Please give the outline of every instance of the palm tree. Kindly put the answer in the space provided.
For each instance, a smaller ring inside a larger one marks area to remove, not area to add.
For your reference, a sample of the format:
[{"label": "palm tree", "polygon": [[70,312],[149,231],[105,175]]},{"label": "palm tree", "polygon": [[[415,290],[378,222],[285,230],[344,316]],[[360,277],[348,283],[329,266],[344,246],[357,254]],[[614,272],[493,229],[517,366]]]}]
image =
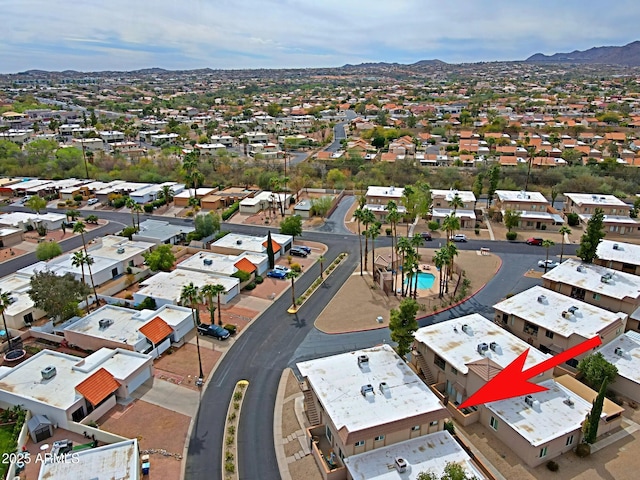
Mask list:
[{"label": "palm tree", "polygon": [[443,281],[443,272],[448,264],[449,260],[448,257],[448,253],[444,247],[438,250],[437,250],[433,258],[434,265],[439,269],[439,298],[443,297],[444,291],[444,283],[446,280],[446,274]]},{"label": "palm tree", "polygon": [[131,216],[132,220],[132,226],[135,230],[136,229],[136,225],[134,213],[135,212],[135,208],[137,204],[134,200],[129,197],[127,197],[125,201],[125,206],[130,209]]},{"label": "palm tree", "polygon": [[[420,259],[419,248],[423,242],[422,236],[419,234],[414,234],[414,236],[410,239],[410,243],[413,248],[415,248],[414,253],[415,267],[419,272],[419,265]],[[416,274],[415,276],[414,299],[417,295],[417,290],[419,274]]]},{"label": "palm tree", "polygon": [[[85,254],[81,251],[76,251],[71,258],[71,262],[74,267],[81,267],[82,282],[87,286],[85,275],[84,264],[85,266]],[[88,314],[89,312],[89,307],[88,292],[85,298],[85,307]]]},{"label": "palm tree", "polygon": [[137,222],[137,226],[138,232],[140,229],[140,213],[144,211],[143,207],[139,204],[137,202],[133,208],[133,209],[136,214]]},{"label": "palm tree", "polygon": [[198,287],[194,286],[193,281],[188,284],[183,286],[180,299],[183,304],[187,304],[190,306],[192,313],[192,318],[194,325],[196,328],[196,342],[199,366],[199,379],[201,382],[204,376],[200,352],[199,337],[199,332],[197,332],[198,323],[196,315],[196,310],[200,295]]},{"label": "palm tree", "polygon": [[298,272],[293,270],[289,270],[286,275],[286,279],[287,278],[291,280],[292,300],[292,310],[293,310],[297,311],[297,307],[295,293],[294,281],[296,277],[298,277],[299,273]]},{"label": "palm tree", "polygon": [[542,241],[542,246],[546,248],[546,258],[544,268],[545,273],[546,273],[548,268],[549,252],[549,248],[555,245],[555,243],[551,240],[546,239]]},{"label": "palm tree", "polygon": [[[387,209],[387,219],[391,226],[392,234],[392,256],[391,260],[392,266],[392,270],[395,270],[394,253],[395,255],[395,242],[397,235],[397,222],[400,220],[401,216],[398,211],[397,204],[392,200],[387,203],[386,211]],[[396,294],[396,287],[395,285],[396,275],[392,275],[392,286],[395,296]]]},{"label": "palm tree", "polygon": [[371,239],[372,255],[372,269],[374,281],[375,281],[375,240],[380,234],[380,225],[378,222],[374,222],[369,226],[368,231],[368,235]]},{"label": "palm tree", "polygon": [[441,228],[446,231],[447,239],[447,243],[453,242],[451,238],[456,230],[460,229],[460,222],[459,218],[454,214],[456,213],[451,213],[443,219]]},{"label": "palm tree", "polygon": [[401,295],[405,297],[405,260],[406,256],[410,254],[413,249],[409,238],[403,237],[399,237],[397,244],[397,250],[401,257]]},{"label": "palm tree", "polygon": [[365,237],[364,263],[364,270],[367,271],[368,257],[368,239],[369,237],[367,233],[368,226],[376,221],[375,214],[371,210],[367,209],[363,209],[364,215],[362,222],[365,227],[364,237]]},{"label": "palm tree", "polygon": [[12,302],[10,294],[1,290],[0,291],[0,311],[3,320],[3,324],[9,347],[8,351],[12,351],[12,346],[10,333],[6,323],[5,311],[9,306]]},{"label": "palm tree", "polygon": [[363,208],[357,208],[354,213],[354,217],[357,221],[358,231],[359,244],[360,256],[360,275],[363,276],[363,259],[362,238],[361,225],[365,219],[365,215]]},{"label": "palm tree", "polygon": [[165,201],[167,205],[171,203],[173,200],[175,194],[174,191],[170,185],[163,185],[160,191],[158,196]]},{"label": "palm tree", "polygon": [[91,269],[91,266],[94,262],[92,258],[88,255],[85,237],[86,229],[84,222],[80,221],[74,225],[73,229],[73,233],[78,233],[81,235],[85,257],[85,263],[88,269],[90,277],[92,289],[93,290],[96,304],[98,303],[98,298],[96,289]]},{"label": "palm tree", "polygon": [[[448,276],[450,280],[453,276],[454,268],[454,262],[455,258],[458,254],[458,249],[455,243],[450,243],[445,246],[449,260],[448,271]],[[448,281],[446,287],[446,292],[448,292]]]},{"label": "palm tree", "polygon": [[458,208],[464,208],[464,203],[460,196],[456,193],[453,197],[449,202],[449,207],[452,208],[454,215]]},{"label": "palm tree", "polygon": [[571,233],[571,229],[567,226],[562,226],[559,230],[560,235],[561,233],[562,239],[561,248],[560,263],[562,263],[563,259],[564,248],[565,240],[565,235],[570,235]]},{"label": "palm tree", "polygon": [[208,284],[202,287],[201,292],[207,299],[207,305],[210,313],[211,319],[211,323],[214,324],[214,313],[217,307],[213,305],[213,297],[217,296],[218,324],[222,326],[221,309],[220,298],[220,294],[226,291],[225,287],[219,284]]},{"label": "palm tree", "polygon": [[318,260],[320,264],[320,278],[323,279],[323,263],[325,262],[326,258],[322,255],[321,254],[318,258]]}]

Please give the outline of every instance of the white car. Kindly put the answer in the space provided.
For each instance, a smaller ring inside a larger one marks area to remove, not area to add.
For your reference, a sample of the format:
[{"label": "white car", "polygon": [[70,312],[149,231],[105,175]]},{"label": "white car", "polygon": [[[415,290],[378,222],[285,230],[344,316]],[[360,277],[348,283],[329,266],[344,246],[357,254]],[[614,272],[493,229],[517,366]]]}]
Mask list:
[{"label": "white car", "polygon": [[276,265],[274,268],[274,270],[281,271],[285,273],[285,274],[289,272],[290,270],[288,267],[280,265]]},{"label": "white car", "polygon": [[456,234],[450,237],[450,239],[451,241],[456,242],[467,242],[467,238],[465,234]]},{"label": "white car", "polygon": [[549,269],[557,267],[560,263],[555,261],[548,259],[550,260],[539,260],[538,262],[538,266],[542,268],[546,268]]},{"label": "white car", "polygon": [[96,198],[92,198],[87,201],[87,205],[93,205],[98,203],[100,201]]}]

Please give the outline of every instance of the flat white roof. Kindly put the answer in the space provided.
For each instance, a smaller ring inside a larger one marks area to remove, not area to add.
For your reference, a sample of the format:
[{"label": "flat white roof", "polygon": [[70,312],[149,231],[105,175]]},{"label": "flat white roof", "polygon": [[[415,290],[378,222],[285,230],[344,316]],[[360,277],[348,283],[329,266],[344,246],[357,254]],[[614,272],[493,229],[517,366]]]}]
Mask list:
[{"label": "flat white roof", "polygon": [[[386,212],[388,207],[384,204],[365,204],[363,208],[375,212]],[[407,212],[405,207],[401,205],[397,205],[397,211],[402,214]]]},{"label": "flat white roof", "polygon": [[53,182],[50,180],[32,179],[13,184],[8,186],[9,189],[14,190],[27,190],[45,185],[51,184]]},{"label": "flat white roof", "polygon": [[[195,197],[203,197],[217,190],[214,188],[198,188],[195,192]],[[186,189],[175,195],[174,194],[174,198],[190,198],[194,194],[194,190],[192,189]]]},{"label": "flat white roof", "polygon": [[[390,346],[386,344],[379,346],[299,363],[297,367],[312,387],[322,405],[338,430],[344,427],[350,432],[357,431],[440,410],[444,408],[438,399],[425,384],[393,350]],[[360,355],[366,355],[368,359],[368,366],[361,368],[356,361]],[[369,393],[366,397],[361,394],[361,386],[372,385],[375,393]],[[381,382],[388,384],[388,393],[382,393],[379,388]]]},{"label": "flat white roof", "polygon": [[166,323],[170,326],[176,328],[186,319],[192,320],[192,312],[190,308],[171,304],[166,304],[154,311],[149,311],[143,310],[141,317],[143,317],[147,320],[157,317],[161,318]]},{"label": "flat white roof", "polygon": [[[75,332],[131,345],[135,345],[143,336],[137,330],[147,322],[141,319],[138,311],[127,308],[110,305],[106,305],[82,318],[63,329],[66,331]],[[100,327],[100,320],[109,320],[112,322],[108,327],[104,328]]]},{"label": "flat white roof", "polygon": [[[212,244],[212,246],[242,250],[253,252],[262,253],[266,252],[266,248],[262,244],[267,241],[267,235],[261,236],[255,236],[231,233],[221,238]],[[272,240],[282,246],[288,243],[292,242],[292,236],[273,233],[271,235]]]},{"label": "flat white roof", "polygon": [[[611,224],[624,224],[635,227],[635,226],[639,225],[639,222],[629,216],[619,215],[606,215],[605,213],[603,220],[604,226]],[[578,214],[581,221],[586,223],[591,219],[592,215],[590,214]]]},{"label": "flat white roof", "polygon": [[135,235],[144,238],[149,238],[156,239],[161,242],[164,242],[178,235],[185,234],[195,231],[195,227],[184,225],[176,225],[168,222],[148,219],[140,223],[140,231]]},{"label": "flat white roof", "polygon": [[[524,341],[479,314],[472,314],[421,328],[415,332],[415,339],[424,344],[457,370],[463,374],[468,374],[467,364],[487,358],[504,368],[529,348],[529,353],[525,362],[525,367],[528,368],[551,357],[539,351]],[[478,344],[496,342],[499,347],[496,351],[489,350],[482,355],[477,351]],[[463,325],[467,326],[463,331]]]},{"label": "flat white roof", "polygon": [[[540,446],[562,436],[579,429],[586,416],[591,410],[592,405],[572,391],[552,379],[538,383],[550,390],[532,394],[533,400],[539,402],[539,407],[536,403],[533,407],[525,403],[525,395],[495,402],[486,403],[485,405],[494,415],[507,424],[534,447]],[[570,398],[574,404],[570,406],[565,403],[565,398]]]},{"label": "flat white roof", "polygon": [[5,236],[10,235],[21,232],[23,231],[20,229],[15,228],[11,227],[0,227],[0,237],[4,237]]},{"label": "flat white roof", "polygon": [[[201,252],[195,254],[178,264],[176,268],[180,268],[208,273],[216,273],[221,275],[230,276],[238,270],[235,264],[247,255],[242,254],[238,255],[228,255],[211,252]],[[261,257],[267,258],[267,254],[260,254]]]},{"label": "flat white roof", "polygon": [[[444,470],[447,463],[457,463],[463,467],[469,477],[475,476],[478,480],[486,478],[472,463],[469,456],[447,431],[440,431],[429,434],[345,458],[344,463],[353,480],[416,480],[421,472],[432,472],[438,479],[444,474]],[[396,458],[403,458],[408,464],[407,472],[400,474],[394,467]]]},{"label": "flat white roof", "polygon": [[103,189],[96,192],[96,194],[106,195],[118,191],[122,191],[131,193],[136,191],[147,187],[153,185],[148,183],[126,182],[115,183],[111,182],[108,186]]},{"label": "flat white roof", "polygon": [[549,203],[542,193],[538,192],[524,191],[500,190],[496,190],[495,194],[497,195],[499,200],[503,202],[513,201],[525,203],[527,202],[532,203]]},{"label": "flat white roof", "polygon": [[[102,257],[113,260],[124,261],[146,252],[156,246],[153,243],[140,241],[129,241],[128,238],[112,235],[108,235],[97,239],[97,244],[91,245],[88,249],[89,254],[93,257]],[[117,251],[122,248],[124,252],[120,253]]]},{"label": "flat white roof", "polygon": [[137,438],[116,443],[74,452],[73,461],[41,462],[38,480],[66,480],[71,478],[94,479],[120,479],[139,478],[139,455]]},{"label": "flat white roof", "polygon": [[598,245],[596,252],[598,259],[624,263],[635,265],[640,265],[640,246],[638,245],[628,243],[612,241],[603,239]]},{"label": "flat white roof", "polygon": [[149,297],[166,299],[178,304],[180,300],[182,287],[192,282],[195,286],[200,287],[209,284],[222,284],[225,288],[225,292],[227,292],[239,284],[239,279],[234,277],[217,276],[199,272],[181,269],[177,269],[170,272],[160,272],[140,282],[141,287],[136,294]]},{"label": "flat white roof", "polygon": [[55,222],[64,220],[66,218],[64,214],[49,213],[39,214],[24,212],[13,212],[0,215],[0,224],[15,226],[24,223],[43,221]]},{"label": "flat white roof", "polygon": [[452,201],[452,200],[456,195],[465,203],[471,202],[475,202],[476,198],[472,191],[448,190],[431,189],[432,198],[444,198],[448,202]]},{"label": "flat white roof", "polygon": [[608,362],[614,364],[618,370],[618,375],[628,379],[637,384],[640,384],[640,334],[633,331],[629,331],[624,334],[617,337],[615,339],[603,346],[598,350]]},{"label": "flat white roof", "polygon": [[594,206],[617,206],[628,209],[632,208],[624,202],[613,195],[601,194],[571,193],[564,193],[565,197],[570,199],[579,206],[585,205]]},{"label": "flat white roof", "polygon": [[[452,214],[454,209],[444,208],[432,208],[432,216],[435,218],[443,218]],[[455,216],[458,218],[468,218],[475,219],[476,217],[475,212],[472,210],[457,209],[455,212]]]},{"label": "flat white roof", "polygon": [[30,277],[17,274],[12,274],[8,276],[0,278],[0,291],[8,293],[13,300],[13,301],[6,309],[6,314],[11,316],[19,314],[24,311],[34,307],[34,303],[29,296],[27,292],[31,289],[30,282]]},{"label": "flat white roof", "polygon": [[366,193],[366,197],[387,197],[390,199],[394,198],[399,199],[403,197],[404,191],[404,187],[397,187],[391,186],[387,187],[381,186],[369,186]]},{"label": "flat white roof", "polygon": [[[618,299],[638,299],[640,296],[640,277],[623,272],[612,270],[608,268],[592,264],[584,264],[579,260],[569,258],[561,264],[543,275],[543,279],[553,282],[557,282],[585,289],[590,292],[598,293],[605,296]],[[611,276],[606,282],[602,280],[605,275]]]},{"label": "flat white roof", "polygon": [[[0,372],[0,389],[36,402],[49,405],[66,410],[76,402],[82,396],[75,392],[75,387],[102,366],[117,379],[123,379],[152,358],[148,355],[142,354],[126,350],[103,348],[84,359],[70,355],[45,349],[18,365],[5,372]],[[55,366],[57,374],[50,380],[42,382],[41,371],[50,366]]]},{"label": "flat white roof", "polygon": [[[617,323],[622,325],[622,321],[626,319],[627,314],[621,312],[615,313],[547,289],[540,286],[535,286],[529,289],[495,304],[493,308],[499,311],[514,315],[536,325],[541,326],[563,337],[567,338],[573,335],[578,335],[584,338],[592,338],[608,327]],[[574,314],[567,311],[572,307],[578,307]]]}]

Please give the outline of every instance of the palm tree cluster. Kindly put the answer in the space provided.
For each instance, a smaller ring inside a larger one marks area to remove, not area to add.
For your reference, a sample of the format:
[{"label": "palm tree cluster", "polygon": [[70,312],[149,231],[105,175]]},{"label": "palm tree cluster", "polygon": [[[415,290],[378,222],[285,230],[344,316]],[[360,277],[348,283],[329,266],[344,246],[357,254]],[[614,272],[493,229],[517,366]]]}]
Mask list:
[{"label": "palm tree cluster", "polygon": [[433,259],[434,265],[439,269],[439,298],[443,297],[445,293],[448,293],[449,280],[453,274],[454,257],[458,255],[458,250],[456,246],[453,242],[448,242],[447,244],[435,252]]},{"label": "palm tree cluster", "polygon": [[[416,234],[412,237],[400,237],[397,241],[396,250],[401,260],[401,296],[417,299],[419,265],[421,258],[419,248],[423,242],[421,234]],[[405,285],[405,277],[408,278]]]},{"label": "palm tree cluster", "polygon": [[[98,304],[98,297],[92,273],[91,266],[94,262],[93,258],[88,254],[85,236],[86,230],[85,222],[79,221],[74,224],[73,233],[79,233],[82,239],[84,254],[81,252],[76,252],[71,259],[74,266],[80,266],[82,270],[82,274],[83,282],[87,285],[84,274],[84,265],[86,265],[90,277],[91,285],[96,303]],[[89,307],[88,297],[86,297],[86,308],[88,313]]]}]

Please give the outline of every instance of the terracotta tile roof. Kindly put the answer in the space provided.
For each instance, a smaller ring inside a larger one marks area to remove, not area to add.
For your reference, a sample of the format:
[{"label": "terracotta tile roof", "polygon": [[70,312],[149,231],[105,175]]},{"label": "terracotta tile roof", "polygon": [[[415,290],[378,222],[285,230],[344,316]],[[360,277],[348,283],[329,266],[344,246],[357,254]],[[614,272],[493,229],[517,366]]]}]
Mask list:
[{"label": "terracotta tile roof", "polygon": [[[280,251],[281,247],[277,242],[272,239],[271,242],[271,243],[274,253]],[[266,249],[267,247],[267,241],[266,241],[261,244],[265,247]]]},{"label": "terracotta tile roof", "polygon": [[233,265],[240,270],[241,270],[247,273],[251,273],[255,271],[257,269],[256,265],[252,263],[252,262],[245,258],[242,258],[237,262]]},{"label": "terracotta tile roof", "polygon": [[146,337],[155,345],[159,343],[169,336],[173,331],[171,327],[163,320],[159,317],[155,317],[155,318],[148,322],[139,329],[140,333],[141,333]]},{"label": "terracotta tile roof", "polygon": [[93,406],[97,405],[113,393],[120,387],[120,383],[104,368],[100,368],[100,369],[80,383],[75,388],[77,392],[87,399]]}]

